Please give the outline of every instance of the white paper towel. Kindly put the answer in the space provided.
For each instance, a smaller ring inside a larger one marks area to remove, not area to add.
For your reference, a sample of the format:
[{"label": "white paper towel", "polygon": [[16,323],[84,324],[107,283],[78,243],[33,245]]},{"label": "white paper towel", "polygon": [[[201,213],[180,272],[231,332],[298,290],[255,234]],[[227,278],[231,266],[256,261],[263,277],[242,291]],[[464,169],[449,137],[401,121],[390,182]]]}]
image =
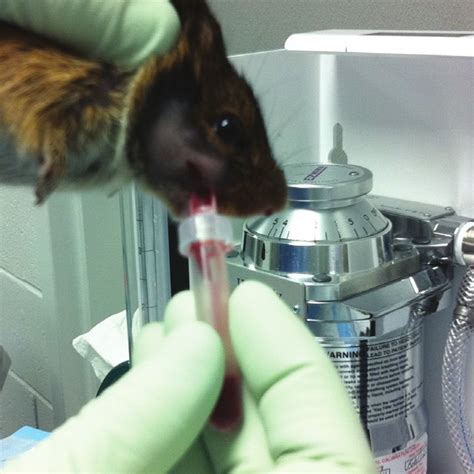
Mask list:
[{"label": "white paper towel", "polygon": [[[108,317],[93,327],[88,332],[77,337],[72,342],[73,347],[82,357],[90,362],[98,379],[102,381],[112,368],[129,359],[126,310]],[[137,310],[133,315],[132,324],[132,334],[135,339],[141,326],[141,311]]]}]

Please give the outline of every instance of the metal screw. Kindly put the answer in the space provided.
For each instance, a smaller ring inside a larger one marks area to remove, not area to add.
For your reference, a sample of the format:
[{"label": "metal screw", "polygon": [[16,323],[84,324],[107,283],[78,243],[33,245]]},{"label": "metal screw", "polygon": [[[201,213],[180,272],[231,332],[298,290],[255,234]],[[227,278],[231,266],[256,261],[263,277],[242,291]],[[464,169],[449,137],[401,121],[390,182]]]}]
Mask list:
[{"label": "metal screw", "polygon": [[352,171],[348,174],[351,176],[358,176],[359,174],[360,173],[356,171]]},{"label": "metal screw", "polygon": [[295,305],[294,304],[293,309],[294,314],[298,314],[300,309],[300,306],[299,305]]},{"label": "metal screw", "polygon": [[313,275],[312,280],[317,283],[327,283],[331,281],[332,280],[331,276],[325,273],[319,273],[321,274],[317,274]]},{"label": "metal screw", "polygon": [[432,214],[428,213],[423,213],[423,216],[428,217],[432,217]]},{"label": "metal screw", "polygon": [[413,317],[417,318],[422,317],[428,314],[428,312],[426,308],[421,305],[416,305],[411,308],[412,315]]}]

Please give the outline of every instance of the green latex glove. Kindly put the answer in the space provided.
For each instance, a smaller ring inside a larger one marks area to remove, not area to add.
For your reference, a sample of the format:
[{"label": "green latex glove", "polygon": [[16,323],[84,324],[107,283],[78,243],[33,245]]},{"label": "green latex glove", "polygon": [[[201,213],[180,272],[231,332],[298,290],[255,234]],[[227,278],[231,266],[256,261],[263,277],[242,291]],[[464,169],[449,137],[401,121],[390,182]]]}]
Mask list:
[{"label": "green latex glove", "polygon": [[63,44],[73,47],[88,56],[100,58],[126,68],[135,68],[152,55],[165,53],[174,45],[179,33],[180,25],[176,11],[168,0],[0,0],[0,19],[8,21],[56,40]]},{"label": "green latex glove", "polygon": [[241,429],[231,434],[218,433],[205,425],[219,392],[223,378],[223,355],[221,343],[211,327],[195,321],[194,303],[190,292],[184,292],[173,298],[167,308],[165,326],[151,325],[144,329],[136,344],[135,365],[128,374],[40,445],[6,468],[11,471],[149,472],[206,473],[222,472],[237,473],[304,472],[369,474],[375,470],[371,455],[357,416],[332,364],[304,326],[269,288],[255,282],[245,282],[231,295],[230,310],[232,340],[246,383],[244,395],[244,420]]},{"label": "green latex glove", "polygon": [[[298,473],[302,472],[321,473],[350,473],[371,474],[377,471],[360,422],[344,387],[332,363],[307,329],[269,288],[257,282],[245,282],[235,290],[230,299],[230,328],[234,349],[245,380],[244,405],[244,421],[240,431],[230,434],[221,434],[208,427],[174,469],[173,473]],[[166,328],[182,327],[184,319],[194,318],[192,297],[188,292],[166,322]]]},{"label": "green latex glove", "polygon": [[223,379],[224,356],[222,346],[217,335],[211,327],[204,323],[195,321],[178,328],[166,337],[160,324],[152,324],[142,331],[137,341],[135,363],[132,369],[110,388],[83,408],[77,416],[71,418],[50,436],[30,451],[7,464],[4,472],[39,472],[126,473],[149,472],[155,469],[159,472],[167,472],[187,450],[202,430],[217,399]]}]

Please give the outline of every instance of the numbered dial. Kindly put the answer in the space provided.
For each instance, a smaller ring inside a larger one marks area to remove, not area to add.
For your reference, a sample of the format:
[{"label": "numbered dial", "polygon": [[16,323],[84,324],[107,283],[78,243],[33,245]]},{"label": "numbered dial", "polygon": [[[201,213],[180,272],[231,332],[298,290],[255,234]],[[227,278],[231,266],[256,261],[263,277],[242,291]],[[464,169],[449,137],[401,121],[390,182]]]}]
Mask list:
[{"label": "numbered dial", "polygon": [[280,213],[269,219],[260,218],[248,224],[248,229],[257,235],[268,238],[284,240],[293,240],[309,242],[319,241],[338,242],[363,238],[375,235],[387,227],[387,221],[380,212],[368,203],[364,202],[357,205],[350,209],[339,209],[328,212],[316,212],[310,209],[294,209],[289,212]]},{"label": "numbered dial", "polygon": [[311,242],[339,242],[355,240],[370,237],[380,233],[389,225],[386,219],[363,195],[370,191],[372,183],[372,175],[369,170],[353,165],[326,164],[321,165],[291,165],[285,170],[289,186],[289,208],[269,218],[258,218],[247,223],[247,230],[259,238]]}]

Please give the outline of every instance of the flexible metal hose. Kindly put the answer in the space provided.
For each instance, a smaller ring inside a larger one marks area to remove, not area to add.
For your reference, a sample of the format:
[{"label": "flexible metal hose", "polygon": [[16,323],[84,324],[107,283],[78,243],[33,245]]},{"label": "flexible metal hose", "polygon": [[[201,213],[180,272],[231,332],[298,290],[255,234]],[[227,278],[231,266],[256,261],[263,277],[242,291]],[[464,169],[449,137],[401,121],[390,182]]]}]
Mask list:
[{"label": "flexible metal hose", "polygon": [[467,473],[474,473],[474,446],[472,432],[470,428],[465,409],[464,386],[465,374],[471,340],[474,328],[474,266],[470,266],[466,272],[457,295],[457,305],[454,312],[454,318],[451,324],[443,359],[442,378],[442,394],[445,414],[452,442],[460,462]]}]

